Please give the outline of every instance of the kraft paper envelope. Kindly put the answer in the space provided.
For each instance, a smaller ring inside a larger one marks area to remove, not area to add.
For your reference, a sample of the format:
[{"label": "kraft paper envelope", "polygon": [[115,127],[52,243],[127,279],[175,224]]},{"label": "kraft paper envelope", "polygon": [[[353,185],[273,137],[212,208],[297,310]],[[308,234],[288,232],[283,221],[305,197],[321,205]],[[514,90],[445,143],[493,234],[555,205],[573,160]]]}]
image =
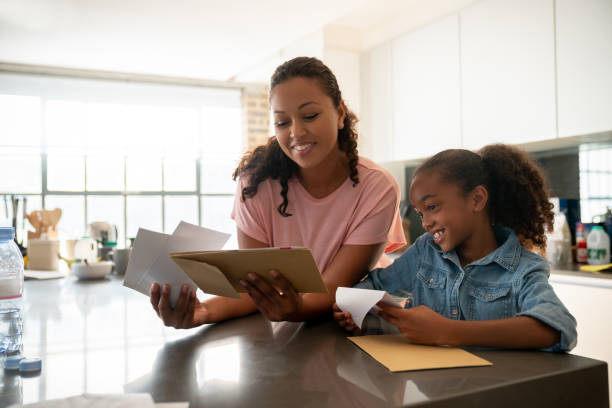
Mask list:
[{"label": "kraft paper envelope", "polygon": [[432,369],[478,366],[492,366],[490,362],[474,355],[460,348],[418,345],[409,343],[402,335],[371,335],[369,336],[349,337],[348,339],[393,372]]},{"label": "kraft paper envelope", "polygon": [[322,279],[310,250],[306,248],[260,248],[255,249],[212,251],[175,252],[170,255],[172,260],[206,293],[230,297],[239,297],[238,292],[247,292],[239,283],[242,279],[246,280],[248,272],[254,272],[260,275],[269,282],[274,283],[268,272],[273,269],[288,279],[297,291],[301,293],[327,293],[327,289]]}]

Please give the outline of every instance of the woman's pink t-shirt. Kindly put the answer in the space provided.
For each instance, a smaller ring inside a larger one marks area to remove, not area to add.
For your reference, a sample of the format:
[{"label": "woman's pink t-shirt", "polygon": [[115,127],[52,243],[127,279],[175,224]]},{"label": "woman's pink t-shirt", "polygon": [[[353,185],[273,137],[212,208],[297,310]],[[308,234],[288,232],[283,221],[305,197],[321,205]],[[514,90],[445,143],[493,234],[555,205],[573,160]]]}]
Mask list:
[{"label": "woman's pink t-shirt", "polygon": [[[405,244],[405,240],[398,208],[400,189],[394,178],[385,170],[368,159],[360,157],[357,165],[359,182],[354,188],[352,180],[348,178],[340,187],[326,197],[319,199],[312,197],[294,176],[288,183],[288,206],[286,212],[293,215],[284,218],[278,211],[278,206],[282,203],[281,186],[278,180],[268,179],[259,184],[256,195],[241,201],[241,192],[247,181],[244,176],[240,178],[237,188],[232,215],[239,229],[247,235],[272,247],[301,246],[310,248],[319,270],[323,273],[343,245],[365,245],[386,242],[386,252],[391,252]],[[378,265],[388,264],[388,260],[383,256]]]}]

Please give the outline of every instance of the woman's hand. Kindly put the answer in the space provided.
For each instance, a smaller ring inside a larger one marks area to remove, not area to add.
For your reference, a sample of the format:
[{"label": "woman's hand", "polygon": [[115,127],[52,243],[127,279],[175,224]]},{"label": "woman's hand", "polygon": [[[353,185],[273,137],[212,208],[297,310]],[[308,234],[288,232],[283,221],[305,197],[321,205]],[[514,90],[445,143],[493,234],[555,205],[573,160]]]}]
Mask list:
[{"label": "woman's hand", "polygon": [[451,332],[450,327],[451,320],[442,316],[426,306],[419,306],[407,309],[394,307],[380,302],[376,305],[382,309],[376,313],[383,319],[396,326],[405,337],[413,343],[431,345],[447,345],[451,344],[450,339]]},{"label": "woman's hand", "polygon": [[298,293],[289,281],[276,271],[271,270],[270,274],[276,286],[270,285],[267,281],[257,274],[249,272],[247,280],[241,280],[240,283],[247,291],[257,308],[265,317],[271,321],[296,321],[300,320],[298,316],[303,304],[302,296]]},{"label": "woman's hand", "polygon": [[341,327],[342,327],[353,335],[360,335],[365,332],[357,326],[352,319],[350,312],[345,312],[341,311],[337,304],[335,302],[332,308],[333,312],[333,317]]},{"label": "woman's hand", "polygon": [[179,329],[186,329],[196,327],[209,322],[210,318],[210,312],[204,303],[200,303],[196,297],[195,290],[189,291],[189,285],[183,285],[177,303],[173,309],[170,305],[170,285],[164,284],[162,289],[158,283],[152,283],[150,290],[150,301],[154,309],[159,317],[163,322],[165,326],[173,327]]}]

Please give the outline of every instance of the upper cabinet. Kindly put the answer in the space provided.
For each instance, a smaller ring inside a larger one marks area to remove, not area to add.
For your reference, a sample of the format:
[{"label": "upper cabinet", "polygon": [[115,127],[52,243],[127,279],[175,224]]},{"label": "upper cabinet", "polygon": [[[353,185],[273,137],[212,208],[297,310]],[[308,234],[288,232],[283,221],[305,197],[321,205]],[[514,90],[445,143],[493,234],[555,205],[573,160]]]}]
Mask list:
[{"label": "upper cabinet", "polygon": [[612,130],[612,0],[556,0],[557,60],[558,90],[559,137],[579,135]]},{"label": "upper cabinet", "polygon": [[393,160],[393,134],[392,89],[392,60],[391,47],[388,43],[374,48],[361,57],[361,106],[362,112],[359,131],[359,147],[364,156],[378,162],[385,162]]},{"label": "upper cabinet", "polygon": [[557,138],[612,131],[612,0],[483,0],[449,16],[373,49],[362,57],[362,110],[364,143],[377,161],[395,161],[424,158],[444,149],[458,147],[476,149],[491,143],[519,144],[553,140]]},{"label": "upper cabinet", "polygon": [[459,35],[458,16],[454,14],[435,23],[396,39],[392,44],[393,136],[393,160],[403,160],[429,156],[441,150],[460,147],[461,143],[460,127],[459,60]]},{"label": "upper cabinet", "polygon": [[473,149],[494,142],[502,142],[512,144],[556,138],[554,13],[552,0],[486,0],[459,12],[460,21],[462,96],[462,119],[463,147]]}]

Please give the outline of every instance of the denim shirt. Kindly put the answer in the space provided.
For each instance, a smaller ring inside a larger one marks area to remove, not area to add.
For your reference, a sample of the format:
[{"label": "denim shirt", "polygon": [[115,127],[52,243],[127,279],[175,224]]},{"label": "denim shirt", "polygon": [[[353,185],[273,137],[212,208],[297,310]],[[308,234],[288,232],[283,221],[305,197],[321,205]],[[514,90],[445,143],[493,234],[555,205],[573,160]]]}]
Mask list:
[{"label": "denim shirt", "polygon": [[549,268],[547,261],[521,246],[515,233],[510,228],[494,227],[494,233],[499,247],[488,255],[463,267],[455,250],[444,252],[433,240],[431,234],[424,234],[400,257],[390,266],[373,270],[368,277],[354,287],[384,290],[395,296],[409,298],[406,307],[424,305],[447,318],[462,320],[487,320],[508,318],[516,316],[529,316],[543,322],[560,332],[560,342],[546,351],[568,351],[575,347],[577,339],[576,321],[558,298],[548,282]]}]

